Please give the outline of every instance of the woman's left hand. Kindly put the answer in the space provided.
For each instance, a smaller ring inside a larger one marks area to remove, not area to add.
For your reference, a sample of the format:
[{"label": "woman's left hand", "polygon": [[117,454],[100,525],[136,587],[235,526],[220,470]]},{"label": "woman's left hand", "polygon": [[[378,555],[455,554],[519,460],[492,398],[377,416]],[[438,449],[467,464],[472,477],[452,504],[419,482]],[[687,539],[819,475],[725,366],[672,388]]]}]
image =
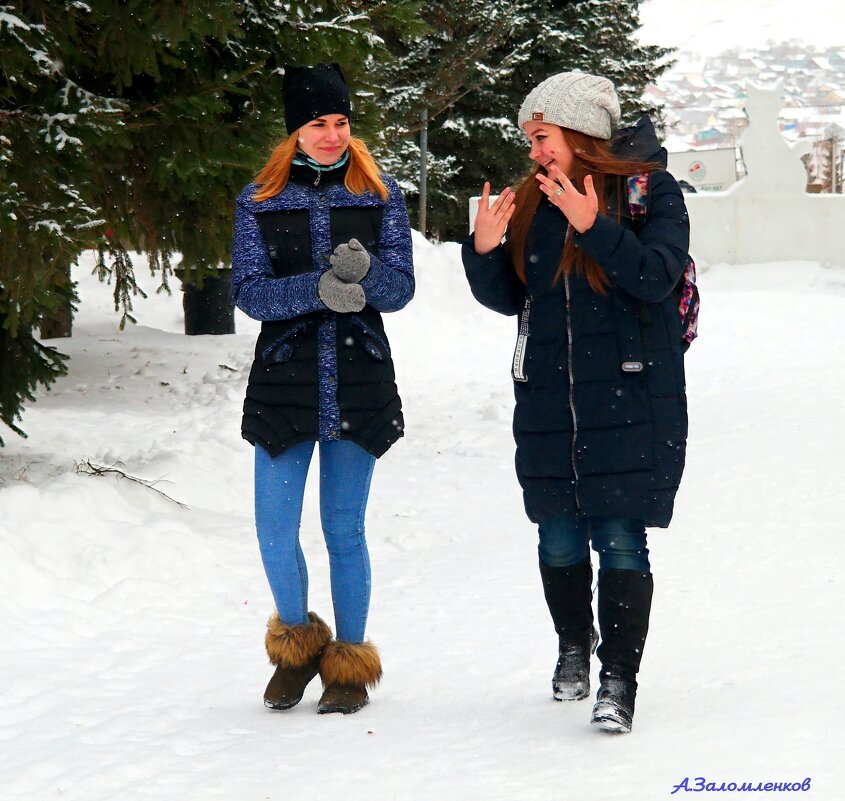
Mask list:
[{"label": "woman's left hand", "polygon": [[550,170],[553,180],[540,172],[536,173],[541,189],[568,219],[570,223],[579,233],[583,233],[592,227],[598,214],[598,200],[593,183],[592,176],[587,175],[584,180],[585,194],[581,194],[566,175],[555,165],[550,165]]}]

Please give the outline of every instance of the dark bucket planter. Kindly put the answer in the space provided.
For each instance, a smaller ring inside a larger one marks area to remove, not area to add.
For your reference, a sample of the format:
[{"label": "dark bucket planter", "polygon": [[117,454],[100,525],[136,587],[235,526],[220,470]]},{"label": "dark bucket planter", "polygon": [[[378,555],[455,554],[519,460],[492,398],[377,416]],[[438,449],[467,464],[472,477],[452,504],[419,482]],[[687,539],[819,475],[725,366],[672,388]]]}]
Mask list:
[{"label": "dark bucket planter", "polygon": [[[194,284],[182,282],[185,335],[222,335],[235,333],[234,310],[231,287],[231,269],[218,270],[217,276],[204,276],[201,288]],[[176,271],[177,277],[182,278],[180,271]]]}]

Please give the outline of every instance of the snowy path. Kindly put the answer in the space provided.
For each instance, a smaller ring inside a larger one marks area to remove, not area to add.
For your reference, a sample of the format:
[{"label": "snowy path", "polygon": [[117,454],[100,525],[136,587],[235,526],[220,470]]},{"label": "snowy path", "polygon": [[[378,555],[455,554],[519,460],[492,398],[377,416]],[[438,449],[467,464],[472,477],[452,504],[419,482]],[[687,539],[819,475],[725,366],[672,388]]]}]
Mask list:
[{"label": "snowy path", "polygon": [[[182,337],[178,297],[136,303],[141,325],[118,335],[107,292],[79,271],[83,301],[73,340],[61,344],[73,354],[72,373],[30,407],[23,422],[28,441],[9,434],[0,464],[0,799],[239,799],[452,799],[456,801],[567,798],[646,800],[665,798],[684,777],[739,783],[812,781],[811,799],[841,799],[843,738],[841,521],[845,513],[845,432],[843,428],[845,272],[801,264],[713,268],[702,276],[702,337],[686,357],[692,420],[688,468],[672,528],[650,535],[657,595],[632,736],[604,737],[588,729],[590,703],[558,704],[549,699],[555,644],[537,576],[534,531],[524,516],[512,466],[510,361],[513,323],[477,307],[464,285],[456,245],[431,246],[417,238],[418,295],[411,307],[388,320],[409,433],[378,464],[367,521],[375,585],[369,633],[382,650],[386,674],[369,707],[353,717],[315,715],[318,684],[287,714],[264,710],[260,697],[269,674],[262,635],[271,604],[254,539],[250,508],[251,450],[238,436],[239,411],[256,326],[241,317],[236,337]],[[312,608],[332,619],[313,485],[309,487],[302,536],[311,574]],[[76,474],[73,463],[86,459],[153,480],[187,510],[127,480]]]}]

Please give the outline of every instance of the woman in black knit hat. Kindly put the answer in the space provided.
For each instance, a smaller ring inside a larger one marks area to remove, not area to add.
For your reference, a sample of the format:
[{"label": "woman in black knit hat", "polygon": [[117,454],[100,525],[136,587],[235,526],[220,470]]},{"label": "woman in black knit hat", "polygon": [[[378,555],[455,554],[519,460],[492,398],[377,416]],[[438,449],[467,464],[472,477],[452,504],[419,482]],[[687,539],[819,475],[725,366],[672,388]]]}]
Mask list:
[{"label": "woman in black knit hat", "polygon": [[[242,434],[255,448],[255,518],[262,559],[278,611],[269,620],[265,644],[275,671],[263,696],[267,707],[284,710],[298,704],[308,683],[320,672],[325,687],[317,711],[352,713],[368,703],[368,691],[381,677],[380,653],[364,638],[370,598],[370,566],[364,530],[365,511],[374,464],[403,433],[404,425],[391,354],[380,313],[401,310],[413,297],[414,283],[410,229],[403,197],[395,181],[380,171],[363,142],[350,135],[351,104],[348,88],[338,64],[285,68],[283,98],[288,138],[276,147],[266,165],[237,198],[232,261],[234,302],[249,316],[262,321],[244,404]],[[321,521],[329,555],[336,638],[322,619],[308,609],[308,573],[298,538],[305,482],[315,443],[319,443]]]},{"label": "woman in black knit hat", "polygon": [[621,111],[613,85],[606,78],[575,72],[552,76],[527,95],[517,119],[529,141],[533,170],[515,190],[505,189],[491,205],[489,183],[484,186],[472,237],[463,246],[464,267],[474,296],[484,305],[505,315],[519,315],[518,341],[514,357],[516,468],[529,518],[538,525],[540,569],[544,592],[558,638],[558,660],[552,681],[555,700],[577,700],[589,697],[590,656],[598,638],[593,625],[590,544],[599,555],[598,598],[600,682],[591,722],[605,731],[627,732],[632,724],[638,672],[649,621],[653,584],[646,543],[646,527],[668,527],[684,465],[687,428],[683,351],[695,334],[694,325],[679,313],[684,306],[694,309],[693,285],[686,283],[689,224],[682,194],[675,180],[665,170],[666,156],[647,117],[630,129],[615,131]]}]

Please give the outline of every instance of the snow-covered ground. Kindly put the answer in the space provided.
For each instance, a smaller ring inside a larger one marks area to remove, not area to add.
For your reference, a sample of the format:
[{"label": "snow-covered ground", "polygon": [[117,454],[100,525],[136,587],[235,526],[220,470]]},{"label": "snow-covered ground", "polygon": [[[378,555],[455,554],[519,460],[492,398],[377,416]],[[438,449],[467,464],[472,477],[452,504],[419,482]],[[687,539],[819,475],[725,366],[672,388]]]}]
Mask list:
[{"label": "snow-covered ground", "polygon": [[[649,535],[657,590],[633,734],[624,738],[597,734],[587,726],[591,702],[556,704],[549,693],[556,644],[537,576],[534,528],[524,517],[512,466],[510,362],[515,323],[478,307],[465,285],[456,244],[433,245],[415,237],[418,295],[408,309],[388,317],[408,433],[377,465],[367,522],[375,584],[369,633],[382,650],[386,677],[367,708],[353,716],[316,716],[317,681],[297,708],[281,714],[264,709],[261,696],[269,674],[262,636],[272,603],[262,572],[251,516],[251,449],[239,436],[240,409],[257,324],[239,316],[237,336],[184,337],[179,294],[136,302],[139,325],[118,333],[108,289],[91,278],[87,261],[77,271],[82,300],[73,338],[58,344],[72,356],[71,373],[27,408],[23,423],[28,441],[6,431],[0,462],[0,799],[299,801],[303,799],[506,801],[554,798],[641,801],[666,798],[685,777],[720,783],[812,782],[806,797],[829,801],[843,798],[843,520],[845,516],[845,372],[845,269],[800,263],[748,266],[715,265],[701,275],[701,336],[686,356],[691,424],[687,469],[671,529]],[[326,558],[311,484],[303,524],[303,544],[311,567],[312,608],[331,619]],[[74,469],[86,461],[153,481],[169,498],[114,474],[96,477]]]}]

